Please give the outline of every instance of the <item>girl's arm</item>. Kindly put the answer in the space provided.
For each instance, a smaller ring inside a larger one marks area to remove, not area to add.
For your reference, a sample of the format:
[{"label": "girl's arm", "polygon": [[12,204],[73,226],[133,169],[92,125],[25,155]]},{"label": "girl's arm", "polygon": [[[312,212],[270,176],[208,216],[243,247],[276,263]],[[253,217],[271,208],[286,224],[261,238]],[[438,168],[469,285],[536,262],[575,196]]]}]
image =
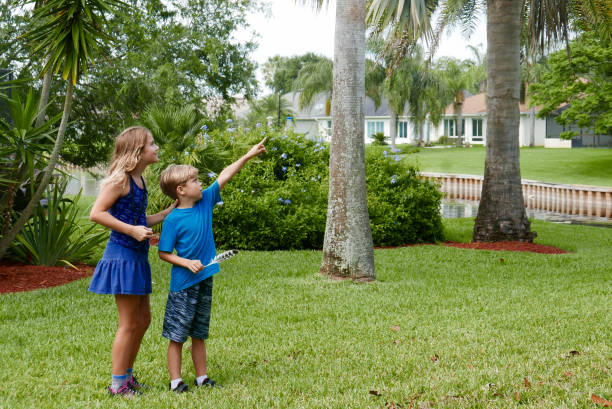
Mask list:
[{"label": "girl's arm", "polygon": [[138,241],[142,241],[152,236],[152,230],[144,226],[136,226],[120,221],[108,212],[110,208],[123,193],[123,189],[117,186],[109,184],[105,184],[102,188],[94,204],[90,213],[90,220],[101,225],[116,231],[129,235]]},{"label": "girl's arm", "polygon": [[173,253],[158,251],[159,257],[163,260],[174,265],[180,266],[188,269],[194,274],[202,270],[204,267],[200,261],[201,260],[192,260],[181,257]]},{"label": "girl's arm", "polygon": [[148,226],[153,226],[163,221],[166,217],[176,206],[178,202],[179,201],[175,201],[172,205],[165,209],[155,214],[146,216],[146,218]]},{"label": "girl's arm", "polygon": [[217,182],[219,186],[219,190],[222,190],[224,186],[249,160],[258,155],[266,151],[264,144],[266,137],[261,142],[255,145],[242,157],[235,162],[225,168],[219,175],[217,179]]}]

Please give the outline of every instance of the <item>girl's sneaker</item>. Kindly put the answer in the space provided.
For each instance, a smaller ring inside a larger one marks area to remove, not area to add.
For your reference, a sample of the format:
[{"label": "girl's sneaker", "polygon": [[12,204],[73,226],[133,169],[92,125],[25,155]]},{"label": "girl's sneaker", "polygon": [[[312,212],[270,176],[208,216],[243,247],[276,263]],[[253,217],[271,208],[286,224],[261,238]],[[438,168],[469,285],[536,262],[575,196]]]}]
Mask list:
[{"label": "girl's sneaker", "polygon": [[149,387],[145,384],[140,383],[137,379],[137,378],[132,375],[130,379],[128,380],[127,385],[127,386],[136,391],[138,391],[138,390],[147,388]]},{"label": "girl's sneaker", "polygon": [[110,386],[108,389],[110,395],[114,397],[115,396],[124,396],[130,398],[136,395],[140,395],[142,393],[138,391],[137,391],[132,388],[127,384],[114,391]]},{"label": "girl's sneaker", "polygon": [[186,384],[182,381],[180,381],[176,388],[172,388],[170,383],[169,388],[170,390],[176,393],[181,393],[188,392],[189,389],[187,384]]}]

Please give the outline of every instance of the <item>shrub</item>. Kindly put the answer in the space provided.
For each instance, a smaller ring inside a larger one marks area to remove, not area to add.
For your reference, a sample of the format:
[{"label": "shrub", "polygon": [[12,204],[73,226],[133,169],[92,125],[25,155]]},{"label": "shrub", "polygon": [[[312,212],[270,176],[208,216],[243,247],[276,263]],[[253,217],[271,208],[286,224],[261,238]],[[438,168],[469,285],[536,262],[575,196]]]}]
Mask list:
[{"label": "shrub", "polygon": [[[257,249],[261,250],[319,248],[322,246],[325,224],[327,200],[328,149],[322,140],[316,140],[289,132],[284,133],[262,127],[251,132],[243,131],[231,136],[226,133],[218,135],[217,138],[235,137],[245,141],[247,145],[253,145],[267,135],[266,153],[255,159],[239,172],[231,182],[226,185],[222,193],[224,204],[215,208],[213,220],[216,241],[219,247],[228,248]],[[211,183],[215,179],[206,177],[204,183]],[[236,159],[247,150],[244,150],[233,159]]]},{"label": "shrub", "polygon": [[440,212],[440,203],[442,195],[433,184],[419,180],[416,168],[403,165],[399,156],[388,154],[378,154],[374,152],[369,152],[366,156],[366,180],[368,192],[367,198],[371,228],[374,243],[379,246],[390,246],[410,243],[435,242],[443,239],[443,230]]},{"label": "shrub", "polygon": [[86,223],[84,228],[79,222],[79,208],[80,192],[72,200],[63,196],[67,182],[65,178],[57,178],[52,188],[47,190],[47,197],[42,202],[46,202],[46,208],[41,204],[37,205],[32,219],[26,224],[13,243],[10,251],[11,257],[23,262],[39,265],[53,266],[61,263],[72,266],[75,262],[85,262],[92,261],[94,249],[98,248],[108,237],[108,233],[93,223]]},{"label": "shrub", "polygon": [[[328,192],[329,149],[323,140],[261,126],[257,128],[239,128],[210,132],[210,142],[224,148],[228,158],[226,165],[236,160],[254,144],[267,137],[266,146],[267,152],[249,162],[224,188],[222,195],[223,202],[213,209],[213,227],[218,248],[231,248],[257,250],[294,249],[320,249],[323,244],[326,220]],[[441,240],[442,235],[441,217],[439,211],[441,195],[434,186],[418,179],[416,169],[405,167],[394,154],[401,149],[388,150],[369,149],[366,160],[368,202],[374,245],[394,245]],[[216,171],[199,174],[206,187],[218,177]],[[157,197],[159,188],[150,186],[150,202]],[[165,197],[164,206],[172,202]]]},{"label": "shrub", "polygon": [[387,144],[386,140],[389,138],[383,134],[385,133],[381,132],[377,132],[377,133],[372,134],[371,138],[375,140],[372,143],[373,145],[386,146]]}]

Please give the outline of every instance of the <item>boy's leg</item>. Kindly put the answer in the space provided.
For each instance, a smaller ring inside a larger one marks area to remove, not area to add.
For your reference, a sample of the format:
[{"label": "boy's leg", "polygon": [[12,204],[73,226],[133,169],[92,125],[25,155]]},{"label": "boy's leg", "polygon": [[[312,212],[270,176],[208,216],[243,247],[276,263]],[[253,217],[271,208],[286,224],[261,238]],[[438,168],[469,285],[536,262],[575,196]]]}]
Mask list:
[{"label": "boy's leg", "polygon": [[201,339],[192,338],[192,349],[191,353],[195,372],[197,378],[201,377],[207,374],[206,351],[205,341]]},{"label": "boy's leg", "polygon": [[181,378],[181,367],[182,351],[183,343],[179,343],[174,341],[170,341],[168,348],[168,356],[167,356],[170,379],[173,380]]}]

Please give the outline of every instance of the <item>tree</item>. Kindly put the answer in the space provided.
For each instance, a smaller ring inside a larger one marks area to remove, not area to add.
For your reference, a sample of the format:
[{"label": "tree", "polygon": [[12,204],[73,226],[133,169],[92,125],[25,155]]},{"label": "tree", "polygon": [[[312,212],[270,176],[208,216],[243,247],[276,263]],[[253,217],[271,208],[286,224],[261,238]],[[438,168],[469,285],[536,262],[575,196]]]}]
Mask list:
[{"label": "tree", "polygon": [[[334,41],[333,83],[332,104],[332,139],[330,153],[330,182],[327,218],[323,249],[323,257],[320,273],[332,276],[346,277],[356,280],[374,280],[375,276],[373,245],[366,198],[364,128],[365,70],[365,0],[338,0],[336,4],[336,17]],[[312,0],[312,4],[320,8],[325,0]]]},{"label": "tree", "polygon": [[[530,90],[533,104],[541,105],[538,117],[546,117],[563,106],[561,114],[555,117],[555,121],[564,126],[575,125],[581,128],[592,129],[595,134],[612,135],[612,66],[612,47],[604,45],[593,34],[585,34],[571,43],[572,57],[570,62],[564,50],[554,53],[549,57],[547,67],[541,77],[540,81],[531,85]],[[560,137],[569,139],[576,135],[575,131],[563,131]]]},{"label": "tree", "polygon": [[[609,2],[583,2],[567,0],[558,0],[550,2],[507,0],[472,1],[461,0],[442,4],[440,8],[441,21],[433,39],[439,39],[441,33],[449,24],[460,23],[469,28],[477,10],[486,4],[487,10],[487,143],[484,182],[478,214],[475,223],[473,240],[478,241],[492,241],[513,240],[532,241],[536,234],[530,231],[530,224],[526,217],[521,186],[518,141],[519,116],[518,105],[520,90],[520,53],[521,21],[524,6],[528,6],[529,43],[542,48],[546,42],[562,38],[567,41],[569,21],[572,16],[583,26],[609,37],[612,18]],[[400,33],[409,22],[412,26],[405,32],[408,38],[419,32],[416,27],[424,27],[420,32],[426,32],[428,21],[416,18],[414,10],[426,8],[427,1],[409,2],[405,0],[373,0],[369,14],[382,17],[372,20],[376,25],[391,26],[390,33]],[[439,7],[438,2],[432,1],[428,10],[432,11]],[[407,9],[412,10],[406,15],[399,13]]]},{"label": "tree", "polygon": [[437,63],[438,69],[442,73],[446,87],[453,96],[452,102],[456,118],[457,140],[457,146],[462,146],[462,139],[464,134],[462,110],[465,97],[465,90],[473,92],[477,89],[474,85],[474,78],[470,69],[471,65],[469,61],[465,60],[460,60],[449,57],[439,58]]},{"label": "tree", "polygon": [[[107,52],[103,61],[88,68],[88,80],[75,89],[70,123],[67,128],[61,155],[62,159],[86,167],[106,161],[110,154],[116,134],[122,129],[135,124],[145,107],[150,103],[171,104],[194,104],[207,115],[211,126],[222,126],[230,113],[235,94],[252,98],[257,90],[255,75],[256,64],[248,57],[255,45],[252,41],[238,42],[233,38],[236,30],[248,29],[247,17],[252,10],[258,8],[259,0],[226,1],[222,0],[192,0],[170,4],[157,0],[124,0],[131,6],[130,13],[108,15],[105,31],[113,33],[117,40]],[[11,36],[0,37],[0,63],[8,64],[19,78],[31,78],[40,72],[45,61],[40,55],[33,54],[29,43],[13,40],[25,33],[26,25],[19,22],[27,19],[32,11],[24,10],[22,18],[13,5],[8,16],[0,15],[0,33],[7,31]],[[61,112],[64,90],[58,81],[51,83],[49,113],[50,117]]]},{"label": "tree", "polygon": [[255,100],[249,102],[249,111],[245,120],[246,124],[251,125],[255,125],[258,123],[264,124],[267,122],[267,118],[271,116],[278,115],[282,117],[292,116],[293,114],[288,102],[284,99],[280,99],[280,107],[277,98],[276,94],[270,94],[259,99]]},{"label": "tree", "polygon": [[519,107],[520,93],[520,43],[522,3],[515,0],[494,0],[487,2],[487,138],[484,177],[480,203],[474,227],[474,241],[502,241],[507,240],[532,241],[536,234],[530,230],[530,223],[526,215],[523,198],[519,160],[519,149],[518,128],[520,117]]},{"label": "tree", "polygon": [[43,74],[50,70],[56,73],[61,69],[63,79],[66,83],[66,92],[62,117],[53,149],[41,180],[28,204],[14,225],[0,240],[0,260],[3,257],[11,243],[30,217],[48,185],[58,160],[69,118],[71,108],[73,89],[81,74],[87,74],[87,65],[93,56],[93,52],[99,48],[101,42],[110,40],[108,35],[101,30],[104,25],[104,13],[113,12],[112,8],[120,5],[116,0],[51,0],[35,10],[33,15],[32,28],[26,37],[33,43],[37,44],[35,51],[44,51],[46,64],[43,69]]},{"label": "tree", "polygon": [[278,95],[277,110],[277,126],[280,126],[281,110],[282,101],[281,96],[293,89],[293,83],[297,78],[301,69],[307,64],[316,63],[328,60],[326,57],[320,56],[313,53],[307,53],[301,56],[289,57],[285,57],[277,55],[268,59],[263,68],[264,77],[266,85],[274,91]]},{"label": "tree", "polygon": [[297,77],[293,82],[292,89],[299,92],[298,104],[300,109],[311,105],[315,96],[322,92],[327,93],[328,97],[326,104],[326,115],[330,115],[331,106],[330,104],[333,87],[333,63],[331,59],[324,57],[316,61],[305,63],[298,73]]}]

